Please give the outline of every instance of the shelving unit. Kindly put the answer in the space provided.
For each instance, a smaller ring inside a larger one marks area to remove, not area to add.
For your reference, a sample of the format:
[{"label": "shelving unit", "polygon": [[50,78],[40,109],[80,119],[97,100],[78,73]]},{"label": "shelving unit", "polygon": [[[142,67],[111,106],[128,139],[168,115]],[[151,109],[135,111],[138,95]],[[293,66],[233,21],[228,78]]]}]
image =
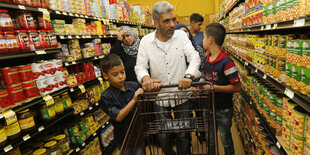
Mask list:
[{"label": "shelving unit", "polygon": [[284,84],[280,82],[274,78],[272,76],[268,75],[254,66],[253,67],[252,63],[237,55],[228,49],[226,47],[225,50],[231,54],[234,57],[257,74],[274,86],[294,101],[299,105],[309,112],[310,112],[310,104],[309,106],[310,101],[310,97],[301,94],[301,93],[294,90]]},{"label": "shelving unit", "polygon": [[79,60],[64,62],[64,64],[63,62],[64,66],[68,66],[73,65],[80,64],[93,61],[102,59],[106,56],[104,55],[100,55],[102,56],[97,56],[93,57],[80,59]]},{"label": "shelving unit", "polygon": [[229,9],[225,12],[223,17],[220,18],[220,20],[224,20],[222,19],[227,18],[225,17],[229,15],[229,14],[233,9],[234,8],[240,4],[241,3],[245,1],[246,0],[236,0]]},{"label": "shelving unit", "polygon": [[53,54],[61,52],[61,49],[55,48],[57,49],[49,49],[33,51],[19,52],[15,53],[11,53],[1,54],[0,58],[0,62],[2,60],[7,60],[11,59],[22,58],[34,56],[46,54]]},{"label": "shelving unit", "polygon": [[110,39],[114,38],[112,39],[116,39],[116,35],[57,35],[60,39],[64,40],[73,39],[97,39],[101,38],[99,39],[105,38]]}]

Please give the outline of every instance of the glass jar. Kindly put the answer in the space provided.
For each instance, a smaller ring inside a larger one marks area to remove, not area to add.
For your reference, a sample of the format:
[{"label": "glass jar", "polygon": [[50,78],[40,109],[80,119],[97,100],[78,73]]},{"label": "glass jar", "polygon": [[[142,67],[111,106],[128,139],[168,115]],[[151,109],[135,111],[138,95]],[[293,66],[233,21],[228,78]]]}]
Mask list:
[{"label": "glass jar", "polygon": [[43,13],[39,13],[38,17],[38,21],[39,29],[44,30],[51,30],[52,28],[52,26],[49,20],[44,20],[43,15]]},{"label": "glass jar", "polygon": [[54,118],[56,114],[56,113],[55,109],[53,105],[47,106],[46,106],[45,102],[42,106],[40,112],[41,110],[41,115],[43,120],[50,120]]},{"label": "glass jar", "polygon": [[0,32],[0,54],[3,53],[8,53],[7,45],[5,37],[3,32]]},{"label": "glass jar", "polygon": [[27,149],[23,149],[21,153],[23,155],[32,155],[32,154],[34,150],[30,148],[25,148]]},{"label": "glass jar", "polygon": [[44,142],[42,141],[36,141],[32,146],[33,149],[38,149],[43,148],[44,144]]},{"label": "glass jar", "polygon": [[50,43],[51,44],[51,48],[57,48],[57,41],[56,37],[55,32],[54,30],[48,30],[48,34]]},{"label": "glass jar", "polygon": [[28,37],[29,35],[29,39],[31,42],[31,49],[32,51],[36,50],[40,50],[42,48],[41,45],[39,36],[36,30],[28,30],[28,35],[29,33]]},{"label": "glass jar", "polygon": [[60,155],[60,150],[58,144],[57,146],[57,141],[49,141],[51,142],[47,142],[44,146],[48,151],[51,155]]},{"label": "glass jar", "polygon": [[31,13],[30,12],[30,11],[23,10],[19,10],[18,12],[17,10],[17,15],[18,21],[20,25],[20,28],[26,30],[35,30],[36,28],[35,22],[33,17]]},{"label": "glass jar", "polygon": [[62,102],[62,101],[59,96],[56,96],[54,99],[54,103],[55,101],[54,105],[55,109],[57,115],[63,113],[64,112],[64,108]]},{"label": "glass jar", "polygon": [[6,124],[5,129],[5,130],[8,140],[12,140],[18,138],[20,135],[21,131],[18,121],[16,120],[17,121],[9,125]]},{"label": "glass jar", "polygon": [[62,97],[62,102],[65,110],[66,110],[72,107],[72,102],[70,97],[68,93],[69,92],[66,92],[61,95]]},{"label": "glass jar", "polygon": [[19,52],[20,50],[20,48],[17,37],[16,36],[13,32],[9,31],[11,32],[4,32],[7,45],[8,51],[11,52]]},{"label": "glass jar", "polygon": [[22,51],[29,51],[31,50],[30,46],[31,48],[30,40],[29,42],[29,37],[26,31],[27,30],[16,30],[18,31],[14,31],[17,37],[19,42],[21,52]]},{"label": "glass jar", "polygon": [[4,147],[6,145],[7,141],[7,137],[4,126],[5,124],[5,119],[3,118],[1,119],[0,120],[0,147]]},{"label": "glass jar", "polygon": [[48,149],[42,148],[40,149],[39,149],[33,152],[33,155],[49,155],[49,152],[46,150]]},{"label": "glass jar", "polygon": [[11,17],[10,16],[8,13],[8,10],[0,10],[0,25],[1,29],[0,30],[3,31],[13,31],[14,29]]},{"label": "glass jar", "polygon": [[44,30],[40,30],[38,31],[39,33],[39,38],[41,45],[41,46],[43,49],[50,48],[49,41],[48,39],[47,41],[48,37],[48,36],[46,32],[48,31]]},{"label": "glass jar", "polygon": [[18,112],[17,115],[19,122],[21,130],[25,132],[28,132],[34,129],[35,127],[35,123],[34,118],[32,113],[29,109],[25,109],[25,110]]},{"label": "glass jar", "polygon": [[55,140],[57,140],[59,146],[62,153],[63,154],[67,154],[69,152],[70,148],[68,139],[65,134],[62,134],[55,136]]}]

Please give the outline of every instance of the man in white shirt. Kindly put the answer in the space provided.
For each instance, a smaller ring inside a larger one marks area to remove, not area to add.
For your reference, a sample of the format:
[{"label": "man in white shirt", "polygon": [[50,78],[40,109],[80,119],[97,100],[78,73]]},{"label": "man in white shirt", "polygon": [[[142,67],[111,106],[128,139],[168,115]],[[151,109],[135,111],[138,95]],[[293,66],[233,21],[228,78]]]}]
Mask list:
[{"label": "man in white shirt", "polygon": [[[185,95],[190,95],[190,93],[181,92],[181,93],[172,92],[178,90],[175,88],[167,88],[159,89],[164,84],[173,84],[178,83],[178,88],[181,90],[190,88],[193,78],[197,78],[200,77],[200,73],[199,69],[200,63],[200,58],[198,53],[194,48],[186,33],[180,30],[175,30],[176,22],[176,18],[173,11],[174,9],[173,5],[165,1],[161,1],[154,4],[152,12],[153,19],[157,30],[154,32],[149,34],[142,38],[139,49],[135,69],[138,81],[142,84],[143,89],[147,91],[159,91],[158,99],[162,100],[162,102],[156,102],[156,111],[165,112],[157,115],[160,121],[173,119],[170,112],[171,110],[178,111],[187,110],[192,108],[191,100],[184,99],[180,102],[164,99]],[[177,150],[178,154],[190,154],[190,133],[178,133],[177,136],[178,140],[177,145]],[[175,154],[172,148],[172,139],[171,134],[160,134],[159,137],[163,151],[166,155]],[[191,112],[174,113],[176,119],[180,118],[182,119],[191,117]],[[172,93],[160,93],[162,92],[170,92]],[[189,63],[187,66],[186,59]]]}]

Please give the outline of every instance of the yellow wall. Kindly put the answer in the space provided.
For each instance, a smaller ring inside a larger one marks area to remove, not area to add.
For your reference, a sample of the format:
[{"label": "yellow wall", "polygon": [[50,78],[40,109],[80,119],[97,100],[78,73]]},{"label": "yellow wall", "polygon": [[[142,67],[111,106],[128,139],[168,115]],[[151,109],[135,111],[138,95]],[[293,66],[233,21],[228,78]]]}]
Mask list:
[{"label": "yellow wall", "polygon": [[[198,13],[202,15],[205,14],[205,15],[214,14],[216,10],[216,6],[220,7],[219,6],[218,2],[214,2],[217,1],[221,1],[219,0],[166,0],[169,2],[173,5],[175,6],[175,11],[176,15],[181,17],[184,16],[189,16],[193,13]],[[144,6],[151,6],[151,7],[157,2],[161,0],[128,0],[129,4],[140,4]]]}]

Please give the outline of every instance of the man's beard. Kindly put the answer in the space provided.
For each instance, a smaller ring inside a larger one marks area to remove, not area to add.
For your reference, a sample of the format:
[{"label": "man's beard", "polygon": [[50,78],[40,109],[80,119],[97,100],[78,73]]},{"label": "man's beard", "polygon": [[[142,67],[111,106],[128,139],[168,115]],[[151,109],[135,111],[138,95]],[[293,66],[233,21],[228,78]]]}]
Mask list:
[{"label": "man's beard", "polygon": [[[159,25],[160,29],[159,30],[165,37],[170,38],[172,37],[174,33],[173,34],[169,34],[168,31],[170,30],[165,31],[161,26],[162,25]],[[175,30],[173,29],[175,28],[171,29],[171,30]]]}]

